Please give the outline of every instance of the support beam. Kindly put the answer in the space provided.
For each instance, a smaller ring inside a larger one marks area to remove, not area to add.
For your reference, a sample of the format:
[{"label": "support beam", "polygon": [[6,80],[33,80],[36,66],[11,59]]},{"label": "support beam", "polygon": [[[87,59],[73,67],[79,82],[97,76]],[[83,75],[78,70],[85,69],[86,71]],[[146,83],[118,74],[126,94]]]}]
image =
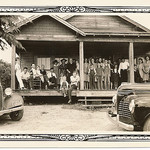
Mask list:
[{"label": "support beam", "polygon": [[16,52],[16,48],[13,44],[12,46],[12,54],[11,59],[12,57],[11,62],[11,87],[14,91],[15,89],[15,64]]},{"label": "support beam", "polygon": [[79,42],[79,56],[80,70],[80,90],[84,90],[84,46],[83,42]]},{"label": "support beam", "polygon": [[129,63],[130,69],[129,67],[130,71],[130,83],[134,83],[134,51],[133,44],[131,41],[129,44]]}]

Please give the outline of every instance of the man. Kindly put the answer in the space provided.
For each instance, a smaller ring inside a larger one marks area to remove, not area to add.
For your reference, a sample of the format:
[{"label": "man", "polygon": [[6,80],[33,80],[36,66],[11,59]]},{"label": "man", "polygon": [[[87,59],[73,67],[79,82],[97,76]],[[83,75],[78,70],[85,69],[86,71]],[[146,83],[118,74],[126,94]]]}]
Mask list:
[{"label": "man", "polygon": [[64,73],[62,74],[67,75],[67,66],[66,62],[67,60],[63,58],[61,61],[61,65],[59,67],[59,74]]},{"label": "man", "polygon": [[119,71],[119,75],[121,78],[121,82],[127,82],[128,78],[128,73],[127,72],[129,68],[129,63],[126,61],[125,60],[123,57],[121,64],[120,62],[118,73]]},{"label": "man", "polygon": [[[41,65],[40,73],[43,75],[44,79],[44,84],[43,81],[41,85],[42,87],[40,88],[45,89],[46,88],[47,90],[47,88],[49,84],[49,80],[47,76],[46,69],[45,71],[45,66],[43,65]],[[46,87],[46,86],[47,86],[47,87]]]},{"label": "man", "polygon": [[57,78],[55,73],[54,72],[54,68],[51,68],[50,71],[49,75],[48,73],[49,84],[49,88],[52,89],[56,88],[57,86]]},{"label": "man", "polygon": [[30,85],[31,91],[33,88],[33,81],[36,77],[36,73],[35,64],[31,64],[30,77]]},{"label": "man", "polygon": [[21,71],[21,76],[24,86],[24,87],[29,89],[29,87],[30,75],[28,71],[28,68],[26,67],[25,66],[22,73]]},{"label": "man", "polygon": [[72,96],[72,92],[74,89],[78,89],[79,85],[80,78],[79,77],[76,72],[77,71],[74,71],[72,76],[70,77],[71,85],[70,83],[70,88],[68,92],[69,99],[68,103],[70,104],[72,102],[72,98],[71,100]]}]

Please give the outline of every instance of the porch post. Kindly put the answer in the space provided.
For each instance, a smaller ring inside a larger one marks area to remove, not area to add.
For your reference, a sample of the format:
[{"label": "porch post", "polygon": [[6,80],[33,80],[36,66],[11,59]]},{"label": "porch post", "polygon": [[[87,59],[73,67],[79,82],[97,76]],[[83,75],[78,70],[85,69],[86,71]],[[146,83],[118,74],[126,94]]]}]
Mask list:
[{"label": "porch post", "polygon": [[133,42],[130,42],[129,45],[129,62],[130,76],[130,83],[134,83],[134,53]]},{"label": "porch post", "polygon": [[79,57],[80,71],[80,90],[84,90],[84,46],[83,42],[80,41],[79,44]]},{"label": "porch post", "polygon": [[15,89],[15,64],[16,52],[16,48],[13,44],[12,46],[12,50],[11,63],[11,87],[14,91]]}]

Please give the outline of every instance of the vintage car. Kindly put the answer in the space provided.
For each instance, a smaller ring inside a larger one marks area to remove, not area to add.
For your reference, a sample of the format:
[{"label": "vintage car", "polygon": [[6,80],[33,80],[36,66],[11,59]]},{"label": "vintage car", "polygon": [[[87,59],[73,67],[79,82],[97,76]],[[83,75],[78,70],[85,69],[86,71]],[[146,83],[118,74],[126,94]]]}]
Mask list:
[{"label": "vintage car", "polygon": [[0,87],[0,116],[5,115],[9,115],[12,120],[15,121],[19,121],[23,116],[23,106],[24,102],[22,97],[18,94],[17,93],[13,93],[13,92],[11,88],[6,88],[4,93],[3,95],[3,90],[1,84]]},{"label": "vintage car", "polygon": [[127,130],[144,131],[150,131],[150,83],[132,83],[134,84],[128,83],[124,83],[118,88],[117,93],[113,98],[112,100],[115,106],[108,111],[108,116],[121,127]]}]

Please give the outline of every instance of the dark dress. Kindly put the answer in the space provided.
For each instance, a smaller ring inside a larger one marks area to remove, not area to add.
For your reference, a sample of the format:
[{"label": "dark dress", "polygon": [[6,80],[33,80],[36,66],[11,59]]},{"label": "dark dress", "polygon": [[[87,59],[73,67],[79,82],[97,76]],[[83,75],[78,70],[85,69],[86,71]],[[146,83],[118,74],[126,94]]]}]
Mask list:
[{"label": "dark dress", "polygon": [[62,64],[59,66],[59,70],[60,74],[63,73],[66,77],[67,71],[67,64]]},{"label": "dark dress", "polygon": [[76,68],[76,64],[74,63],[70,64],[72,63],[68,63],[67,66],[67,68],[70,72],[71,73],[67,72],[67,76],[66,74],[68,83],[70,83],[70,77],[72,76],[73,72],[73,70],[74,72]]}]

